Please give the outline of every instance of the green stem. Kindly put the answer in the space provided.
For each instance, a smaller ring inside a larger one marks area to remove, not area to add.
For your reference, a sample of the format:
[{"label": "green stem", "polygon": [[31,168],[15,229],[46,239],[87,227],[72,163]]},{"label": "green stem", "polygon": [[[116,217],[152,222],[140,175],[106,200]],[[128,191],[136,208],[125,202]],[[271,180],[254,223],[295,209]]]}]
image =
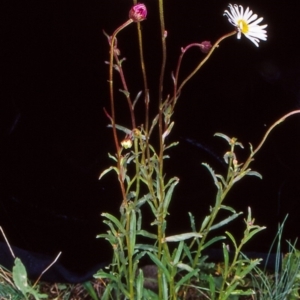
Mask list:
[{"label": "green stem", "polygon": [[[159,160],[159,189],[158,193],[160,194],[159,198],[162,203],[164,200],[164,193],[163,170],[163,117],[163,87],[165,71],[167,53],[166,52],[166,34],[164,16],[164,11],[163,0],[158,0],[159,12],[160,25],[161,33],[162,57],[161,69],[160,74],[158,91],[159,109],[159,121],[158,119],[159,127],[159,145],[160,149],[158,162]],[[160,211],[158,219],[158,259],[161,259],[162,252],[163,246],[162,244],[164,236],[163,228],[164,224],[164,218],[163,211]],[[159,299],[163,299],[162,271],[160,269],[158,272],[159,298]],[[160,202],[159,207],[163,210],[163,206]]]},{"label": "green stem", "polygon": [[130,18],[123,24],[118,28],[115,31],[111,37],[110,42],[110,49],[109,72],[109,85],[111,108],[111,121],[116,149],[117,149],[117,167],[119,171],[119,180],[122,193],[123,203],[122,201],[122,206],[125,207],[126,219],[126,231],[127,229],[126,239],[128,258],[129,268],[128,266],[129,287],[130,299],[134,300],[134,287],[132,279],[134,275],[132,268],[132,250],[130,246],[129,230],[130,224],[130,218],[131,214],[128,212],[128,208],[126,196],[126,192],[123,180],[122,181],[121,162],[121,149],[119,145],[118,136],[117,138],[116,121],[114,100],[113,77],[113,60],[115,55],[116,39],[117,34],[123,29],[133,22]]},{"label": "green stem", "polygon": [[[115,107],[114,102],[113,78],[113,62],[116,38],[117,34],[123,29],[133,22],[130,18],[123,24],[118,28],[115,31],[111,37],[110,42],[110,50],[109,71],[109,89],[110,93],[111,113],[111,119],[110,117],[113,132],[114,140],[117,152],[117,167],[119,171],[121,171],[121,153],[118,139],[117,135],[116,124]],[[122,176],[121,172],[119,172],[118,178],[120,183],[123,201],[122,205],[126,207],[126,193],[123,181],[121,177]]]},{"label": "green stem", "polygon": [[198,65],[182,82],[178,88],[177,89],[178,81],[179,71],[183,55],[184,55],[185,51],[183,52],[179,58],[176,74],[175,80],[176,84],[176,88],[174,88],[174,94],[170,102],[173,102],[173,109],[175,105],[178,97],[186,83],[192,78],[207,61],[215,50],[217,48],[218,48],[220,43],[225,39],[236,34],[236,30],[235,30],[223,36],[217,40],[217,41],[212,47],[210,51],[205,57]]}]

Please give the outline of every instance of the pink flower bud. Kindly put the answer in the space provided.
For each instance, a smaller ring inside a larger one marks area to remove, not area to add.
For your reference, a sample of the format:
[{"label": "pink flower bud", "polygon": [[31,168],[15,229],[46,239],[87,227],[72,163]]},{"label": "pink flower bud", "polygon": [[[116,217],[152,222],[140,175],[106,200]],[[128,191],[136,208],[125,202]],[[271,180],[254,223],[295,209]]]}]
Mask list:
[{"label": "pink flower bud", "polygon": [[206,54],[207,53],[211,50],[212,46],[210,41],[203,41],[201,44],[201,51]]},{"label": "pink flower bud", "polygon": [[129,18],[133,20],[135,22],[139,22],[145,20],[147,15],[147,10],[145,5],[143,4],[137,4],[133,6],[129,12]]}]

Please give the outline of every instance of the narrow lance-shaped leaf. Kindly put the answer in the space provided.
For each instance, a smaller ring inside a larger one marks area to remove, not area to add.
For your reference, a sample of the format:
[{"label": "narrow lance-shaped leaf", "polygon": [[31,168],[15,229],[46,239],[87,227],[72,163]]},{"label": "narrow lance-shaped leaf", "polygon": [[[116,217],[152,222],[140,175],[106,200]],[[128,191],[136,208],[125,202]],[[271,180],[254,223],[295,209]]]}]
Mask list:
[{"label": "narrow lance-shaped leaf", "polygon": [[187,282],[193,277],[197,275],[196,274],[200,271],[197,269],[193,269],[195,270],[191,271],[188,273],[177,282],[175,287],[175,291],[178,292],[182,285]]},{"label": "narrow lance-shaped leaf", "polygon": [[213,169],[206,163],[202,163],[202,165],[206,167],[208,169],[212,176],[215,184],[219,190],[221,187],[221,185],[218,180]]},{"label": "narrow lance-shaped leaf", "polygon": [[129,235],[131,251],[133,252],[134,248],[135,248],[136,234],[136,213],[134,209],[132,209],[130,213],[130,230]]},{"label": "narrow lance-shaped leaf", "polygon": [[210,227],[210,230],[214,230],[225,225],[230,222],[236,218],[241,214],[243,213],[241,211],[240,213],[236,213],[230,216],[218,223]]},{"label": "narrow lance-shaped leaf", "polygon": [[130,97],[130,93],[129,92],[125,90],[119,89],[120,92],[124,94],[126,98]]},{"label": "narrow lance-shaped leaf", "polygon": [[176,177],[172,179],[174,179],[174,181],[168,189],[167,193],[164,200],[163,209],[164,213],[167,213],[168,209],[172,196],[175,186],[178,184],[179,180],[180,179]]},{"label": "narrow lance-shaped leaf", "polygon": [[184,241],[180,241],[178,248],[174,250],[173,263],[176,265],[179,261],[182,254],[183,247],[184,245]]},{"label": "narrow lance-shaped leaf", "polygon": [[139,235],[152,239],[156,239],[155,240],[157,239],[157,235],[149,232],[145,230],[138,230],[136,234]]},{"label": "narrow lance-shaped leaf", "polygon": [[244,241],[245,243],[249,241],[254,235],[263,230],[267,228],[264,226],[262,227],[260,227],[253,230],[246,236],[248,237],[245,237]]},{"label": "narrow lance-shaped leaf", "polygon": [[195,219],[193,215],[191,214],[193,213],[188,212],[188,213],[190,220],[191,228],[193,232],[196,232],[195,221]]},{"label": "narrow lance-shaped leaf", "polygon": [[207,248],[213,244],[221,240],[223,240],[227,238],[224,236],[218,236],[216,237],[215,237],[210,240],[203,245],[201,250],[203,250]]},{"label": "narrow lance-shaped leaf", "polygon": [[230,144],[231,138],[225,135],[226,134],[219,133],[215,133],[214,136],[216,136],[220,137],[224,139]]},{"label": "narrow lance-shaped leaf", "polygon": [[[224,264],[224,275],[225,273],[227,277],[228,274],[229,264],[229,253],[226,245],[225,244],[224,242],[222,245],[223,250]],[[226,280],[226,278],[223,279]]]},{"label": "narrow lance-shaped leaf", "polygon": [[167,269],[162,263],[156,256],[149,252],[150,253],[147,253],[150,258],[155,264],[159,268],[161,269],[163,273],[166,277],[167,281],[170,281],[171,277],[169,271]]},{"label": "narrow lance-shaped leaf", "polygon": [[166,131],[163,133],[162,137],[163,143],[165,139],[168,135],[169,135],[174,125],[174,122],[171,122],[171,123],[168,127]]},{"label": "narrow lance-shaped leaf", "polygon": [[107,213],[102,213],[101,216],[103,216],[110,220],[116,225],[120,232],[123,232],[121,233],[126,234],[126,232],[124,228],[118,219],[112,215]]},{"label": "narrow lance-shaped leaf", "polygon": [[248,175],[256,176],[260,178],[261,179],[262,179],[262,175],[255,171],[251,171],[251,169],[247,169],[247,170],[242,173],[241,172],[238,176],[237,175],[233,181],[233,183],[235,183],[245,176]]},{"label": "narrow lance-shaped leaf", "polygon": [[221,205],[221,208],[225,210],[227,210],[233,213],[237,213],[236,212],[233,208],[229,206]]},{"label": "narrow lance-shaped leaf", "polygon": [[136,97],[133,102],[133,105],[132,106],[134,110],[136,104],[140,97],[142,93],[142,91],[139,91]]},{"label": "narrow lance-shaped leaf", "polygon": [[236,252],[237,250],[237,246],[236,241],[234,237],[230,232],[227,231],[225,232],[232,242],[234,246],[235,250]]},{"label": "narrow lance-shaped leaf", "polygon": [[203,232],[206,227],[208,224],[211,218],[211,215],[207,216],[206,216],[203,221],[201,225],[200,232]]},{"label": "narrow lance-shaped leaf", "polygon": [[106,174],[112,170],[116,170],[115,171],[119,176],[119,171],[116,167],[112,167],[112,166],[108,168],[101,173],[99,177],[99,180]]},{"label": "narrow lance-shaped leaf", "polygon": [[191,238],[202,238],[202,235],[198,233],[194,232],[189,232],[191,233],[187,233],[175,235],[167,237],[166,237],[164,241],[167,242],[176,242],[185,240]]}]

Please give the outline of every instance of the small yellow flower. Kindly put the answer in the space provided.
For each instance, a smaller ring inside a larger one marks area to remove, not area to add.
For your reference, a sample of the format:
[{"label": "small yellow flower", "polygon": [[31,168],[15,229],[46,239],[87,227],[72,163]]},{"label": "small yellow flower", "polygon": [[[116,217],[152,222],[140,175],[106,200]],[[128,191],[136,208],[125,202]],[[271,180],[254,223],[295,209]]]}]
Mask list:
[{"label": "small yellow flower", "polygon": [[266,30],[264,30],[268,25],[258,25],[263,19],[262,17],[257,19],[257,14],[253,14],[252,10],[250,10],[248,6],[244,12],[243,6],[234,4],[235,5],[229,4],[230,13],[228,10],[225,10],[224,14],[228,19],[231,24],[236,27],[238,31],[237,38],[240,39],[242,33],[258,47],[259,40],[266,40],[267,38]]}]

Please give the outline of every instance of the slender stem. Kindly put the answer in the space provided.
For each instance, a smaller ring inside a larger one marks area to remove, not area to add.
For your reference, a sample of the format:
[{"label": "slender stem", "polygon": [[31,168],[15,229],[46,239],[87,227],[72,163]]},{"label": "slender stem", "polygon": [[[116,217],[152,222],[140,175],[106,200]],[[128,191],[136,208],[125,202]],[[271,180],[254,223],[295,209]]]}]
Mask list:
[{"label": "slender stem", "polygon": [[131,123],[132,129],[135,129],[136,127],[135,117],[134,113],[134,109],[133,105],[128,88],[125,77],[124,72],[122,66],[122,62],[120,61],[117,53],[115,53],[114,56],[118,69],[123,87],[124,93],[126,97],[130,113],[131,119]]},{"label": "slender stem", "polygon": [[159,91],[158,95],[159,103],[159,127],[160,149],[159,157],[160,167],[160,174],[162,177],[163,171],[163,137],[162,139],[163,131],[163,116],[162,111],[163,107],[162,102],[163,104],[163,87],[165,71],[167,53],[166,52],[166,34],[164,17],[164,13],[163,0],[159,0],[159,13],[161,32],[162,57],[161,69],[159,81]]},{"label": "slender stem", "polygon": [[174,88],[173,95],[174,95],[171,101],[173,102],[172,105],[172,110],[174,110],[174,107],[177,101],[178,96],[177,98],[178,93],[177,90],[179,78],[179,73],[181,65],[183,58],[184,55],[187,50],[193,47],[198,47],[201,49],[203,48],[202,44],[198,43],[194,43],[190,44],[184,48],[181,48],[181,53],[179,57],[175,74],[174,79]]},{"label": "slender stem", "polygon": [[[142,35],[141,26],[140,22],[137,22],[137,28],[138,38],[140,57],[140,61],[142,73],[144,89],[145,112],[145,124],[144,128],[145,140],[145,148],[142,152],[142,160],[145,164],[146,160],[148,165],[150,161],[150,160],[149,137],[150,139],[149,130],[149,101],[150,103],[149,94],[148,82],[145,63],[143,47],[143,42]],[[135,5],[137,1],[135,0]]]},{"label": "slender stem", "polygon": [[261,142],[253,152],[252,155],[252,157],[258,152],[263,145],[271,131],[278,125],[284,121],[285,121],[285,119],[295,114],[296,114],[300,113],[300,110],[295,110],[285,115],[275,122],[268,130],[263,138]]},{"label": "slender stem", "polygon": [[[158,119],[159,127],[159,148],[160,146],[159,157],[159,191],[158,190],[160,202],[164,200],[164,194],[163,171],[163,119],[163,87],[165,71],[166,61],[166,40],[165,42],[166,34],[164,16],[164,11],[163,0],[158,0],[159,10],[159,14],[161,33],[162,57],[161,69],[160,74],[158,91],[159,109],[159,121]],[[162,254],[162,249],[164,246],[162,242],[164,234],[163,229],[164,224],[164,220],[163,211],[159,211],[158,230],[158,259],[160,259]],[[162,273],[163,272],[159,269],[158,275],[159,291],[159,299],[163,298]],[[163,208],[163,205],[159,205],[159,207]]]},{"label": "slender stem", "polygon": [[273,129],[278,125],[284,121],[285,121],[285,119],[295,114],[299,114],[300,112],[300,110],[295,110],[286,114],[274,123],[271,126],[264,135],[262,140],[256,148],[251,154],[241,169],[240,173],[241,173],[246,170],[253,159],[254,155],[259,151],[265,142],[267,138]]},{"label": "slender stem", "polygon": [[177,69],[175,79],[174,94],[170,102],[173,102],[173,109],[175,105],[177,100],[178,95],[180,94],[182,89],[189,80],[194,76],[210,57],[215,50],[217,48],[218,48],[220,43],[225,39],[236,34],[236,30],[225,35],[218,39],[216,43],[213,45],[210,51],[205,57],[198,65],[183,81],[177,89],[178,83],[178,81],[179,71],[182,59],[185,52],[192,46],[199,46],[199,44],[192,44],[183,49],[178,61]]},{"label": "slender stem", "polygon": [[113,132],[114,140],[117,152],[117,165],[119,172],[119,180],[121,188],[123,200],[123,204],[121,205],[126,205],[126,193],[122,178],[121,177],[122,175],[120,171],[121,169],[121,153],[118,139],[117,135],[116,124],[115,107],[114,102],[113,78],[113,62],[114,54],[115,50],[116,36],[120,31],[133,22],[130,18],[123,24],[118,28],[115,31],[111,37],[110,42],[110,50],[109,71],[109,89],[110,93],[111,113],[111,119],[110,117]]},{"label": "slender stem", "polygon": [[[123,167],[121,163],[122,158],[121,154],[121,150],[118,139],[117,135],[116,124],[115,107],[114,100],[113,77],[113,70],[114,64],[113,66],[114,61],[113,60],[116,54],[115,51],[117,52],[116,45],[116,37],[119,32],[133,22],[131,18],[123,24],[118,28],[114,32],[110,39],[110,49],[109,72],[109,88],[110,94],[111,112],[111,116],[110,118],[112,126],[115,145],[117,150],[117,167],[119,171],[118,175],[123,199],[122,204],[123,207],[128,208],[126,196],[126,192],[122,175],[122,169]],[[127,232],[126,239],[128,258],[129,268],[128,267],[129,277],[129,288],[130,298],[134,300],[134,289],[132,279],[134,275],[132,268],[132,250],[130,246],[129,230],[130,222],[130,213],[126,212],[126,228]],[[122,218],[125,216],[123,214]]]}]

